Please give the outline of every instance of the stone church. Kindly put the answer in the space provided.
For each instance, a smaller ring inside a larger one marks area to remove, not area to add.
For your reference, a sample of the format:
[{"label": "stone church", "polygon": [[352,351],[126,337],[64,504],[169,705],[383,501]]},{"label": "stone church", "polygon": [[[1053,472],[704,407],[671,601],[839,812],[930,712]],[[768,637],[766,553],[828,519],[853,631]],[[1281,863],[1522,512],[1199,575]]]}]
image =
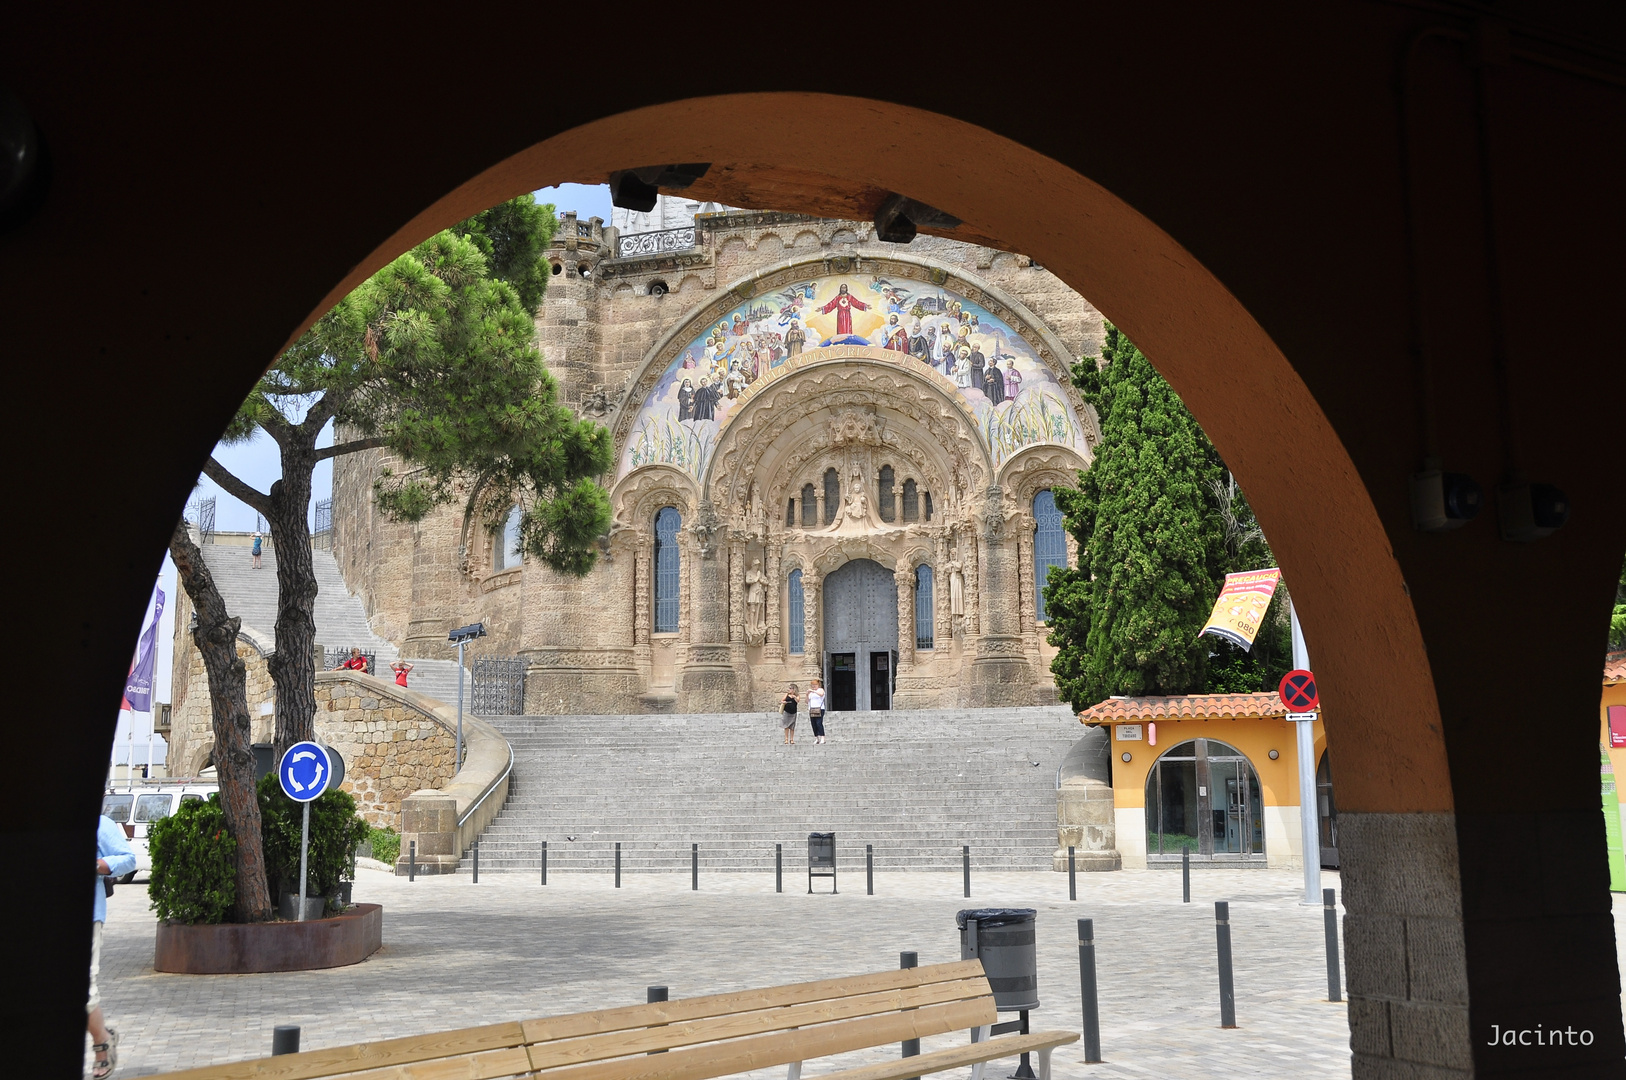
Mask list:
[{"label": "stone church", "polygon": [[499,530],[466,525],[457,506],[416,525],[391,524],[371,507],[371,482],[388,461],[379,451],[337,459],[334,476],[333,550],[349,587],[362,598],[374,629],[412,656],[447,658],[447,630],[477,620],[489,629],[476,651],[526,660],[525,708],[533,714],[772,711],[788,683],[824,677],[833,711],[1054,703],[1041,587],[1049,567],[1077,558],[1050,493],[1088,467],[1099,434],[1097,418],[1069,382],[1070,364],[1099,350],[1104,320],[1089,303],[1027,257],[922,235],[904,247],[876,241],[871,224],[713,207],[664,196],[653,214],[583,221],[566,212],[548,254],[554,275],[536,323],[540,346],[566,403],[613,432],[617,466],[603,478],[615,515],[595,569],[582,580],[561,576],[514,553],[520,507]]}]

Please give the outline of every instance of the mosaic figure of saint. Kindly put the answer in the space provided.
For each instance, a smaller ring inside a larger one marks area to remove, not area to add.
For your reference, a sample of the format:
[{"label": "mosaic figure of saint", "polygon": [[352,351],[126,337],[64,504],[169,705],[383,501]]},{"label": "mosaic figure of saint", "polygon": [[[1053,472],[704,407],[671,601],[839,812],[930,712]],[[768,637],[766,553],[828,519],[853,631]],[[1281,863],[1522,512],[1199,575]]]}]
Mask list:
[{"label": "mosaic figure of saint", "polygon": [[680,421],[694,419],[695,391],[690,380],[685,377],[681,383],[678,393],[678,417]]},{"label": "mosaic figure of saint", "polygon": [[884,347],[907,355],[911,351],[909,335],[903,326],[899,322],[898,314],[894,313],[889,315],[889,320],[885,333]]},{"label": "mosaic figure of saint", "polygon": [[704,378],[694,393],[694,404],[693,417],[696,421],[705,420],[715,420],[715,407],[720,395],[718,390],[713,384],[710,378]]},{"label": "mosaic figure of saint", "polygon": [[976,344],[972,343],[969,349],[969,361],[971,369],[971,384],[973,388],[986,392],[984,369],[985,365],[985,358]]},{"label": "mosaic figure of saint", "polygon": [[1006,399],[1006,385],[1004,375],[998,364],[999,355],[995,354],[990,360],[984,374],[984,391],[992,405],[997,406]]},{"label": "mosaic figure of saint", "polygon": [[1005,394],[1007,399],[1014,399],[1020,395],[1022,382],[1022,375],[1015,365],[1014,357],[1008,357],[1009,362],[1004,372]]},{"label": "mosaic figure of saint", "polygon": [[969,346],[962,346],[959,351],[953,374],[957,386],[963,390],[972,388],[972,372]]},{"label": "mosaic figure of saint", "polygon": [[868,311],[868,305],[850,294],[847,284],[843,282],[839,287],[838,294],[820,309],[821,313],[827,314],[836,312],[837,328],[835,337],[853,335],[852,310]]}]

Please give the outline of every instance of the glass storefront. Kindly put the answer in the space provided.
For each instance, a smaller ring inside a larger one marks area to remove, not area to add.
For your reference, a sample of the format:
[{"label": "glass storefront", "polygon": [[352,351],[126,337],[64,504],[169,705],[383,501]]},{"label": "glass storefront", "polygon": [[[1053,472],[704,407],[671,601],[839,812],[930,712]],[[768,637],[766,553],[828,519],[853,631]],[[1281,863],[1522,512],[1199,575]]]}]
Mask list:
[{"label": "glass storefront", "polygon": [[1179,861],[1184,848],[1190,848],[1192,859],[1222,862],[1263,862],[1265,850],[1260,789],[1257,774],[1248,759],[1232,746],[1212,739],[1196,739],[1174,746],[1155,763],[1148,776],[1146,793],[1147,851],[1149,862]]}]

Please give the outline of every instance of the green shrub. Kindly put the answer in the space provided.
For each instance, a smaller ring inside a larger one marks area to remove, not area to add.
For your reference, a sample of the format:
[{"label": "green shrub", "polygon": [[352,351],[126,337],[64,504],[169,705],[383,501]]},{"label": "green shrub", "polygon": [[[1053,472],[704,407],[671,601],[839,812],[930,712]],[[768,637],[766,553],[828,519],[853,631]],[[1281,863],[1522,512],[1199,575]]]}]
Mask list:
[{"label": "green shrub", "polygon": [[372,858],[393,866],[399,856],[400,848],[400,835],[391,829],[373,827],[368,834],[372,849]]},{"label": "green shrub", "polygon": [[[368,837],[369,825],[356,814],[354,798],[343,790],[331,789],[311,803],[307,896],[321,895],[332,899],[340,882],[351,870],[356,847]],[[275,898],[285,891],[297,891],[299,871],[303,806],[283,794],[274,772],[261,779],[258,790],[268,882]]]},{"label": "green shrub", "polygon": [[237,841],[229,834],[217,794],[211,794],[207,800],[184,800],[177,812],[152,823],[147,837],[152,865],[149,892],[151,905],[160,919],[174,922],[214,924],[226,920],[235,902],[236,882],[234,860]]}]

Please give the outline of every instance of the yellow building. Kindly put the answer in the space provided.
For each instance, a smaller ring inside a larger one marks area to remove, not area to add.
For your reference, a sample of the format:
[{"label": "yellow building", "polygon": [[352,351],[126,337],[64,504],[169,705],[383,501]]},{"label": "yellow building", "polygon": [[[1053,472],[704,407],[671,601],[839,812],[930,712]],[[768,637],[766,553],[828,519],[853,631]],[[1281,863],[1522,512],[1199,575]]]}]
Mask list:
[{"label": "yellow building", "polygon": [[[1084,725],[1109,727],[1117,847],[1126,869],[1180,862],[1182,850],[1189,845],[1193,864],[1303,867],[1296,734],[1276,693],[1110,698],[1079,714]],[[1336,815],[1321,719],[1313,722],[1323,865],[1337,867]]]},{"label": "yellow building", "polygon": [[1626,868],[1619,853],[1622,833],[1626,833],[1626,799],[1620,799],[1619,778],[1626,774],[1626,651],[1609,653],[1606,657],[1600,706],[1600,746],[1605,749],[1610,767],[1605,776],[1605,809],[1609,808],[1611,798],[1623,803],[1619,808],[1623,829],[1610,831],[1612,890],[1626,892]]}]

